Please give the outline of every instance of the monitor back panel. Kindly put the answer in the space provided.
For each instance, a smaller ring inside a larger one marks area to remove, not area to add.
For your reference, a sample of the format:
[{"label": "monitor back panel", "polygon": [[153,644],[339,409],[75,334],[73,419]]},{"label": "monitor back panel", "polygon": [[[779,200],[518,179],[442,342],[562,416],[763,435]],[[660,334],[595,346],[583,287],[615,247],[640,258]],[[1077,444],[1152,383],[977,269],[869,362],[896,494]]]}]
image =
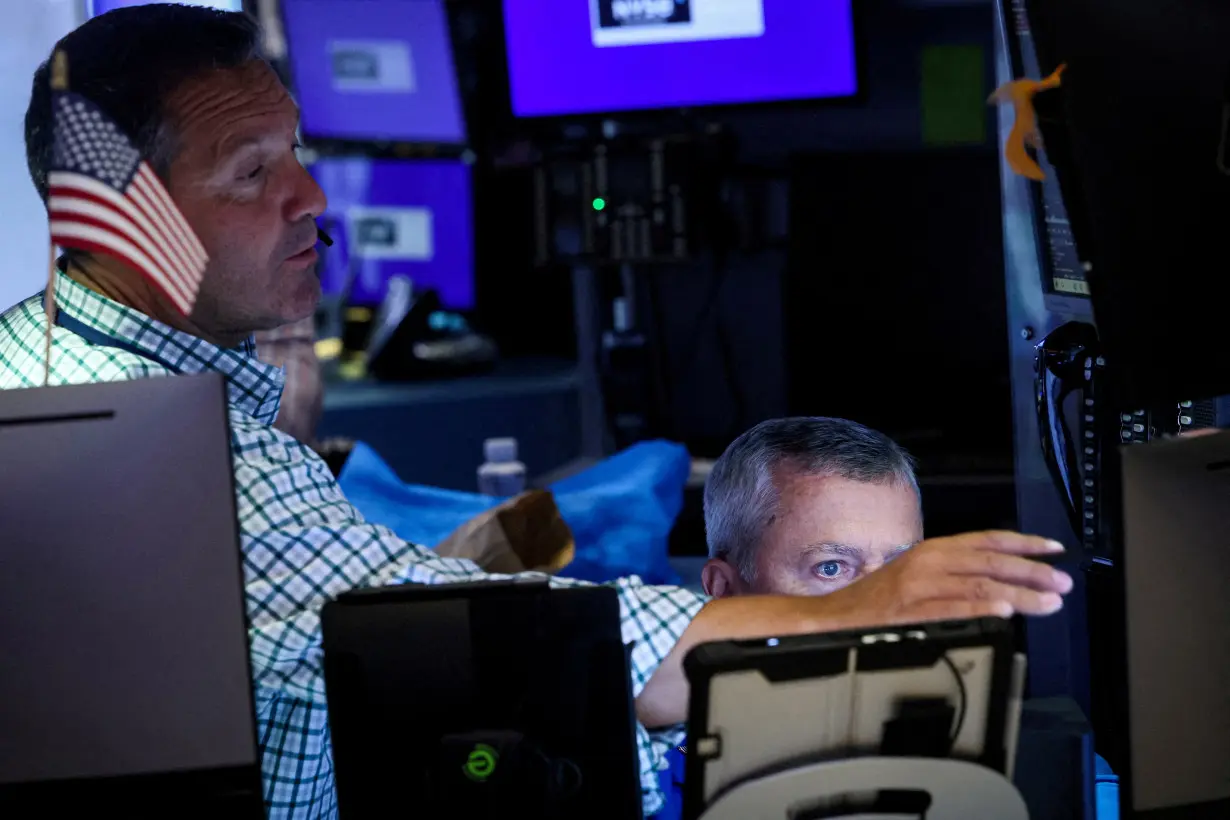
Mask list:
[{"label": "monitor back panel", "polygon": [[64,797],[109,794],[132,806],[122,786],[140,782],[143,796],[182,786],[203,800],[215,786],[233,795],[260,793],[243,591],[223,386],[219,376],[199,376],[0,392],[0,458],[5,487],[0,496],[0,659],[0,797],[36,793]]},{"label": "monitor back panel", "polygon": [[[340,808],[343,818],[381,817],[411,796],[422,816],[464,815],[458,803],[478,795],[447,792],[438,787],[460,768],[441,756],[448,738],[475,732],[510,731],[526,736],[552,761],[566,761],[581,787],[538,811],[537,817],[639,818],[640,796],[626,655],[620,634],[618,601],[614,590],[598,587],[535,592],[522,584],[447,585],[386,588],[327,606],[323,614],[325,670]],[[527,811],[520,790],[510,789],[501,809],[514,814]]]},{"label": "monitor back panel", "polygon": [[1131,757],[1130,796],[1138,817],[1230,817],[1230,511],[1230,432],[1201,438],[1157,442],[1122,448],[1125,522],[1123,563],[1125,576]]}]

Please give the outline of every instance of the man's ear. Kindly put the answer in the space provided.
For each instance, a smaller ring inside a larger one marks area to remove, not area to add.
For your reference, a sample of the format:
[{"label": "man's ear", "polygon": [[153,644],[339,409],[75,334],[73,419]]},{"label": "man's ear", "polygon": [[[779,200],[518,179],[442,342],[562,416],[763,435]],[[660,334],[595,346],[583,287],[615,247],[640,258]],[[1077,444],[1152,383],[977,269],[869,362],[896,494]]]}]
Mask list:
[{"label": "man's ear", "polygon": [[737,570],[725,560],[714,558],[707,561],[701,571],[701,583],[706,594],[715,598],[721,598],[741,594],[742,586]]}]

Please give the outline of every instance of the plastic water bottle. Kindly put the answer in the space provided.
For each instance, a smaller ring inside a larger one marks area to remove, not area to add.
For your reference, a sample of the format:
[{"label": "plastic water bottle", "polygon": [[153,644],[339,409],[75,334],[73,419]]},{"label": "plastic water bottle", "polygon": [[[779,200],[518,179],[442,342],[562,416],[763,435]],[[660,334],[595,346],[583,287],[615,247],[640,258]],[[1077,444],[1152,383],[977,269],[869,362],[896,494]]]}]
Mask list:
[{"label": "plastic water bottle", "polygon": [[524,492],[526,487],[526,465],[517,459],[518,453],[517,439],[513,438],[491,438],[484,441],[484,452],[485,462],[478,467],[478,491],[486,495],[502,497],[511,497]]}]

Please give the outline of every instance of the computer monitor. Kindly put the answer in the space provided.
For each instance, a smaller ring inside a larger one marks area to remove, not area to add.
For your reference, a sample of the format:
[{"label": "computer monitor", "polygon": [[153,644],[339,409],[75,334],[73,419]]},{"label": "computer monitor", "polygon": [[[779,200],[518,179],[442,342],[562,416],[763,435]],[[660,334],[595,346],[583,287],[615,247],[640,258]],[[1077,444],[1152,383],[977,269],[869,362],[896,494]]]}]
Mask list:
[{"label": "computer monitor", "polygon": [[1227,511],[1230,500],[1230,433],[1222,432],[1207,436],[1130,446],[1122,448],[1123,526],[1122,574],[1126,634],[1123,685],[1129,742],[1128,760],[1120,762],[1122,817],[1126,820],[1199,820],[1230,817],[1230,597],[1225,589],[1230,578],[1230,547],[1227,543]]},{"label": "computer monitor", "polygon": [[853,96],[858,91],[853,0],[574,0],[565,3],[536,0],[504,0],[506,42],[513,112],[522,117],[536,117]]},{"label": "computer monitor", "polygon": [[534,817],[538,820],[640,820],[641,801],[628,656],[620,631],[618,596],[612,588],[596,587],[550,590],[545,582],[523,580],[429,585],[405,584],[347,593],[325,606],[321,616],[325,679],[340,815],[355,820],[387,818],[390,805],[405,805],[407,816],[430,818]]},{"label": "computer monitor", "polygon": [[1226,308],[1220,294],[1230,265],[1230,246],[1225,239],[1230,217],[1230,4],[1217,0],[1164,4],[1144,0],[1024,0],[1023,5],[1042,74],[1066,64],[1061,88],[1037,96],[1043,140],[1061,190],[1077,248],[1090,266],[1087,279],[1105,363],[1126,411],[1158,403],[1205,399],[1230,393],[1230,336],[1225,332]]},{"label": "computer monitor", "polygon": [[347,295],[349,303],[374,306],[383,301],[391,276],[408,276],[416,290],[437,289],[444,307],[453,310],[471,310],[475,304],[473,215],[470,166],[461,160],[375,160],[364,158],[326,158],[315,162],[309,170],[328,196],[329,205],[321,221],[331,224],[330,233],[341,227],[340,238],[328,252],[321,270],[322,288],[326,294]]},{"label": "computer monitor", "polygon": [[[85,0],[86,6],[86,19],[96,16],[118,8],[146,5],[156,2],[165,2],[165,0]],[[238,12],[243,10],[243,0],[177,0],[183,4],[201,6],[226,11]]]},{"label": "computer monitor", "polygon": [[140,818],[173,815],[264,818],[224,383],[219,375],[203,375],[45,388],[0,390],[0,457],[5,481],[0,503],[0,719],[0,817],[82,816],[78,812]]},{"label": "computer monitor", "polygon": [[281,0],[292,83],[301,109],[302,130],[306,138],[461,145],[467,140],[445,8],[441,0]]}]

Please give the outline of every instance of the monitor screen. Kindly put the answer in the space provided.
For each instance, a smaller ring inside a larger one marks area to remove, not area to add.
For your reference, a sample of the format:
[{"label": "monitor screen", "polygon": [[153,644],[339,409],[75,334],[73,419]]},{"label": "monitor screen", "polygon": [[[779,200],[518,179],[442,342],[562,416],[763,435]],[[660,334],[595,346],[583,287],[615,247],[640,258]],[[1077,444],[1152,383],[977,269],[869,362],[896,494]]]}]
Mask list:
[{"label": "monitor screen", "polygon": [[328,196],[329,204],[320,221],[333,236],[336,244],[327,250],[321,269],[322,289],[327,294],[341,294],[350,282],[350,303],[375,306],[384,299],[391,277],[404,276],[411,280],[415,290],[437,289],[444,307],[463,311],[474,308],[474,257],[470,166],[458,160],[374,160],[363,158],[332,158],[319,160],[309,170]]},{"label": "monitor screen", "polygon": [[[87,18],[105,13],[117,8],[145,5],[155,2],[161,2],[166,0],[86,0],[86,6]],[[186,5],[201,6],[226,11],[238,12],[243,10],[243,0],[177,0]]]},{"label": "monitor screen", "polygon": [[851,96],[858,90],[852,0],[571,0],[562,3],[539,0],[504,0],[506,39],[513,111],[519,116],[548,116]]},{"label": "monitor screen", "polygon": [[363,141],[390,141],[453,144],[464,143],[466,136],[446,14],[442,0],[282,0],[289,64],[301,111],[303,133],[309,137]]}]

